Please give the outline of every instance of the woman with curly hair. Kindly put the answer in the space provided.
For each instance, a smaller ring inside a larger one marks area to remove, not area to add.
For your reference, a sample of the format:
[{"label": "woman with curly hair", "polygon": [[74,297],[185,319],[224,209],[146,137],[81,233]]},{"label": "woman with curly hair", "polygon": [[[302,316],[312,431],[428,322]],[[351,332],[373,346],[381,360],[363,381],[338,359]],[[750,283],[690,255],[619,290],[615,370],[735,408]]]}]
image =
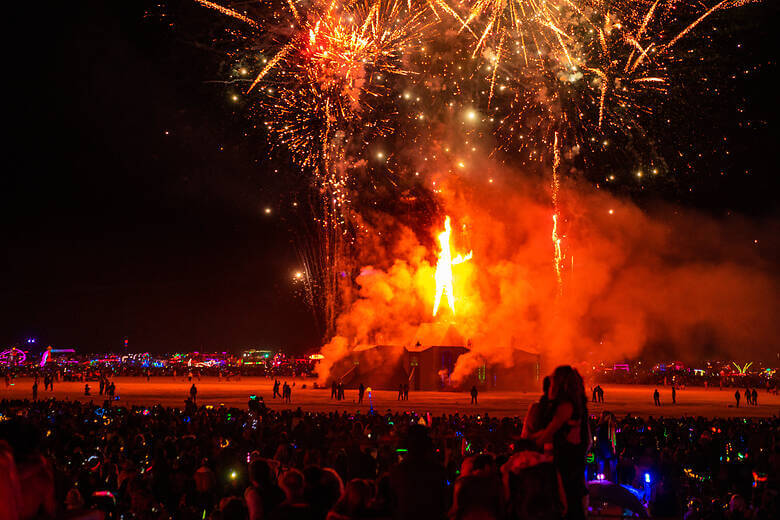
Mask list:
[{"label": "woman with curly hair", "polygon": [[571,520],[581,520],[585,518],[587,489],[585,485],[585,458],[589,445],[590,438],[585,391],[582,378],[577,370],[567,365],[561,365],[553,371],[550,397],[554,403],[552,418],[547,426],[531,436],[540,447],[552,441],[554,463],[561,477],[566,498],[566,511],[565,518]]}]

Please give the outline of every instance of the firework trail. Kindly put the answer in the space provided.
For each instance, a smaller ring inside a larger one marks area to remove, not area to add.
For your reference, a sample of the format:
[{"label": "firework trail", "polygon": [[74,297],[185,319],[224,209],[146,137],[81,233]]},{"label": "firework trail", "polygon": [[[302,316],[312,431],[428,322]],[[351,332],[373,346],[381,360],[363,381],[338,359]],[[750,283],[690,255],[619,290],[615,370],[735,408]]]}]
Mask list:
[{"label": "firework trail", "polygon": [[553,224],[551,237],[554,251],[553,258],[554,268],[558,285],[558,291],[560,295],[563,289],[562,268],[564,257],[561,246],[561,238],[558,231],[560,216],[560,202],[559,198],[560,186],[559,172],[560,162],[560,152],[557,132],[554,137],[554,142],[553,146],[554,154],[552,173],[552,185],[551,185],[553,209]]},{"label": "firework trail", "polygon": [[234,10],[213,2],[206,0],[195,0],[195,2],[207,8],[215,10],[224,15],[241,21],[255,28],[259,28],[260,24],[256,21]]}]

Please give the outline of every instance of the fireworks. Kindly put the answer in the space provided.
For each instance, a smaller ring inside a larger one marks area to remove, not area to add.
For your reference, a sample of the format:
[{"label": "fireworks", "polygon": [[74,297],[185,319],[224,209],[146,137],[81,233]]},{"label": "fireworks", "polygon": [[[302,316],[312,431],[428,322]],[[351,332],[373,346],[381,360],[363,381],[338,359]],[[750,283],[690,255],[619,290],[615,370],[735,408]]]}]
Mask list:
[{"label": "fireworks", "polygon": [[[360,148],[360,140],[383,135],[391,129],[387,114],[378,108],[390,94],[386,84],[392,76],[408,74],[401,62],[405,49],[425,26],[424,13],[410,9],[405,2],[390,0],[347,2],[315,2],[304,10],[292,0],[282,6],[288,13],[291,35],[263,65],[247,89],[247,94],[255,93],[258,97],[258,115],[274,138],[274,142],[287,148],[301,167],[311,169],[324,178],[328,176],[330,162],[342,158],[346,147]],[[281,17],[277,10],[271,23],[253,19],[233,9],[203,0],[195,0],[200,4],[246,23],[253,30],[247,37],[247,46],[252,47],[263,37],[254,35],[257,30],[273,31]]]},{"label": "fireworks", "polygon": [[[554,136],[558,136],[561,150],[574,150],[586,160],[609,147],[612,141],[645,141],[650,149],[654,136],[648,136],[643,124],[669,93],[669,70],[680,58],[674,53],[680,41],[692,34],[710,15],[751,2],[747,0],[724,0],[699,7],[677,0],[474,0],[469,3],[449,3],[445,0],[316,0],[310,3],[289,0],[254,17],[252,13],[206,0],[195,1],[245,25],[243,61],[250,61],[260,48],[269,51],[246,90],[254,104],[254,114],[268,130],[273,143],[288,149],[298,165],[326,178],[331,163],[344,159],[359,160],[375,138],[391,136],[417,141],[429,120],[438,121],[449,110],[474,106],[486,114],[484,134],[495,133],[499,138],[496,146],[511,155],[521,151],[526,160],[551,160]],[[407,112],[408,91],[422,92],[424,109]],[[638,150],[636,160],[646,160]],[[252,3],[240,3],[249,10]]]},{"label": "fireworks", "polygon": [[[357,227],[352,221],[364,186],[375,188],[374,175],[389,179],[394,189],[401,183],[426,182],[427,189],[437,194],[430,173],[468,174],[468,155],[491,146],[516,164],[543,163],[552,173],[554,267],[560,285],[564,257],[565,220],[558,195],[564,163],[576,160],[585,168],[611,153],[639,171],[663,172],[663,160],[654,150],[655,136],[646,127],[678,86],[671,71],[684,60],[677,53],[683,39],[694,38],[705,21],[717,13],[746,4],[752,0],[712,0],[694,4],[680,0],[356,0],[291,0],[263,5],[244,2],[234,4],[194,1],[242,24],[235,79],[247,82],[246,93],[256,125],[266,129],[272,143],[286,149],[301,170],[312,173],[320,197],[318,221],[328,237],[322,241],[323,271],[347,271],[334,265],[339,254],[350,256],[336,241],[351,244]],[[383,151],[372,147],[378,139],[383,139]],[[457,114],[469,114],[457,126]]]},{"label": "fireworks", "polygon": [[[269,129],[273,142],[290,150],[299,166],[328,169],[324,163],[346,156],[358,157],[366,153],[365,144],[378,137],[394,134],[415,140],[419,131],[406,117],[412,116],[416,123],[427,118],[421,111],[407,115],[401,102],[409,90],[424,91],[434,110],[472,104],[484,110],[491,128],[500,137],[497,146],[508,152],[526,149],[531,160],[552,158],[552,137],[557,133],[563,150],[579,146],[582,153],[605,148],[606,136],[642,134],[642,118],[652,114],[669,90],[669,70],[680,58],[674,54],[679,42],[717,12],[747,4],[751,0],[723,0],[698,7],[679,0],[474,0],[468,3],[449,3],[445,0],[316,0],[310,3],[290,0],[256,14],[206,0],[194,1],[246,25],[243,61],[262,50],[270,50],[246,90],[256,102],[254,115]],[[241,2],[241,6],[250,10],[253,3]]]}]

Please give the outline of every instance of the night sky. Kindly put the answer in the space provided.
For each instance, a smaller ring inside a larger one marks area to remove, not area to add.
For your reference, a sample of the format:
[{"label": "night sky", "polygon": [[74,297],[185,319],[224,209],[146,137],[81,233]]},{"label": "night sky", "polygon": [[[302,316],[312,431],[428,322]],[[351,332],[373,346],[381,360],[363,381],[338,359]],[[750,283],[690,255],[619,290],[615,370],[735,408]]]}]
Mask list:
[{"label": "night sky", "polygon": [[[19,26],[18,37],[6,42],[6,111],[9,115],[10,156],[0,183],[2,210],[0,266],[0,343],[2,350],[31,336],[46,344],[86,351],[119,350],[126,335],[135,351],[234,350],[249,347],[285,348],[295,352],[314,351],[320,344],[322,330],[291,280],[299,265],[293,239],[310,216],[290,203],[305,196],[307,181],[282,158],[271,159],[263,136],[251,134],[245,118],[231,104],[220,80],[220,55],[195,41],[187,28],[214,18],[177,3],[161,9],[153,2],[84,1],[41,5],[6,15],[7,24]],[[777,90],[774,48],[777,5],[746,9],[714,42],[723,44],[713,53],[727,64],[742,63],[722,100],[691,99],[687,109],[696,114],[692,122],[710,121],[699,130],[691,124],[690,133],[701,133],[703,157],[685,170],[682,181],[653,193],[626,193],[641,202],[655,197],[715,214],[742,213],[758,219],[777,219]],[[711,151],[723,134],[730,136],[728,157]]]}]

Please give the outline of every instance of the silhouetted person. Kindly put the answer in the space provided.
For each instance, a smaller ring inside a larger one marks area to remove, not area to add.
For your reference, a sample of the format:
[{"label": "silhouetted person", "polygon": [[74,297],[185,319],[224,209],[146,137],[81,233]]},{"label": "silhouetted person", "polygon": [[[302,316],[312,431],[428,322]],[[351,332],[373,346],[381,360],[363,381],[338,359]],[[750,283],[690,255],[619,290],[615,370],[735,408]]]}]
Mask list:
[{"label": "silhouetted person", "polygon": [[275,380],[273,388],[273,398],[275,399],[277,396],[282,397],[282,395],[279,391],[280,386],[280,382],[277,380]]},{"label": "silhouetted person", "polygon": [[90,396],[90,388],[89,384],[85,384],[84,393],[85,396]]},{"label": "silhouetted person", "polygon": [[741,395],[739,390],[737,389],[734,394],[736,402],[736,407],[739,408]]},{"label": "silhouetted person", "polygon": [[471,395],[471,404],[477,404],[477,401],[478,391],[475,385],[473,385],[470,393]]},{"label": "silhouetted person", "polygon": [[196,386],[194,383],[191,385],[190,392],[190,397],[193,402],[196,402],[197,390]]},{"label": "silhouetted person", "polygon": [[671,391],[672,396],[672,400],[673,404],[676,404],[676,389],[675,385],[672,385],[672,393]]},{"label": "silhouetted person", "polygon": [[268,517],[273,510],[284,500],[285,496],[283,492],[278,486],[272,470],[266,460],[253,460],[249,465],[248,471],[249,475],[250,485],[244,492],[244,498],[249,510],[249,520],[261,520]]},{"label": "silhouetted person", "polygon": [[554,464],[557,469],[566,498],[567,508],[565,520],[585,520],[586,516],[584,500],[587,493],[585,482],[585,456],[591,441],[588,419],[587,402],[584,385],[578,371],[569,366],[558,366],[553,373],[550,394],[556,405],[549,424],[531,436],[540,449],[552,443]]},{"label": "silhouetted person", "polygon": [[447,502],[446,471],[435,459],[433,455],[433,446],[426,427],[415,424],[409,428],[406,441],[407,455],[404,460],[393,467],[390,472],[390,484],[396,498],[395,519],[440,519],[445,517]]},{"label": "silhouetted person", "polygon": [[398,395],[397,400],[399,400],[399,401],[403,399],[404,389],[403,384],[399,384]]},{"label": "silhouetted person", "polygon": [[655,406],[661,406],[660,399],[660,394],[657,388],[656,388],[653,395],[654,403]]},{"label": "silhouetted person", "polygon": [[594,386],[592,390],[592,402],[595,403],[597,402],[598,398],[598,386]]},{"label": "silhouetted person", "polygon": [[600,385],[597,385],[598,395],[598,400],[600,403],[604,403],[604,392],[603,388],[600,387]]},{"label": "silhouetted person", "polygon": [[338,387],[338,400],[344,400],[345,398],[345,391],[343,382],[339,382]]},{"label": "silhouetted person", "polygon": [[35,380],[32,386],[32,400],[35,401],[37,400],[38,388],[38,384],[37,380]]},{"label": "silhouetted person", "polygon": [[403,385],[403,398],[404,400],[408,400],[409,398],[409,384],[407,383]]},{"label": "silhouetted person", "polygon": [[752,401],[751,392],[749,388],[746,388],[744,393],[745,397],[745,400],[747,404],[752,404]]},{"label": "silhouetted person", "polygon": [[331,399],[336,399],[337,397],[337,383],[335,379],[334,379],[331,386]]},{"label": "silhouetted person", "polygon": [[364,383],[360,383],[358,390],[358,404],[362,404],[365,392],[365,388],[363,384]]},{"label": "silhouetted person", "polygon": [[311,507],[306,501],[304,493],[305,487],[305,481],[303,473],[296,469],[289,469],[282,474],[277,481],[285,496],[285,500],[277,506],[276,510],[267,517],[274,520],[289,520],[308,519],[313,518]]},{"label": "silhouetted person", "polygon": [[104,393],[105,385],[105,381],[101,374],[99,381],[99,395],[103,395]]},{"label": "silhouetted person", "polygon": [[755,406],[759,405],[758,404],[757,400],[758,398],[758,393],[756,389],[754,388],[752,391],[752,404]]}]

